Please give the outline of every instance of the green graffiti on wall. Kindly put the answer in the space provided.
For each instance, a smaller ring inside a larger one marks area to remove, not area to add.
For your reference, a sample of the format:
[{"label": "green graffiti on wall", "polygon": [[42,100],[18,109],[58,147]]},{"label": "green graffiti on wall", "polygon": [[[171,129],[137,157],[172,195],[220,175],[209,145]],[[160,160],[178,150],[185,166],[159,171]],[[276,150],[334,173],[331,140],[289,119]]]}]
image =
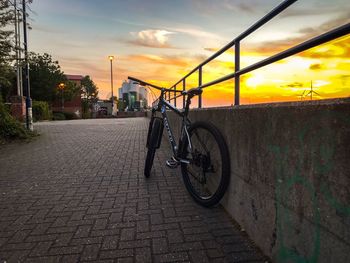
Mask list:
[{"label": "green graffiti on wall", "polygon": [[[301,130],[298,136],[297,155],[287,146],[280,146],[274,145],[269,148],[275,158],[276,177],[275,199],[276,197],[277,237],[278,249],[277,258],[277,262],[316,263],[319,259],[321,243],[320,234],[320,227],[321,215],[319,205],[320,196],[323,196],[329,205],[338,212],[345,216],[350,216],[350,206],[339,201],[332,194],[326,175],[329,175],[333,171],[335,147],[336,144],[333,132],[329,129],[315,129],[315,123],[311,122]],[[290,208],[292,201],[288,199],[292,196],[292,191],[296,188],[301,189],[310,197],[308,206],[311,211],[311,229],[307,229],[307,238],[305,233],[298,234],[299,241],[290,241],[291,237],[295,237],[297,230],[293,218],[297,217],[294,212]],[[350,118],[337,115],[333,117],[341,121],[350,127]],[[300,251],[300,244],[297,242],[307,242],[300,239],[312,240],[303,251]],[[306,178],[305,169],[306,163],[310,166],[308,172],[313,173]]]}]

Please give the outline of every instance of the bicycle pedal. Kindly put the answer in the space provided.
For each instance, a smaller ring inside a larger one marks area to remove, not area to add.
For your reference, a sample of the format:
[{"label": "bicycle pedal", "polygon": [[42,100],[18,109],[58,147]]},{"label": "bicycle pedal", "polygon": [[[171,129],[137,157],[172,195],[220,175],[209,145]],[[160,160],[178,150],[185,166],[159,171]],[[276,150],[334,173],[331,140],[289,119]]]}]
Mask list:
[{"label": "bicycle pedal", "polygon": [[173,156],[172,158],[166,161],[166,164],[169,168],[174,169],[178,167],[179,163],[179,161],[177,161]]}]

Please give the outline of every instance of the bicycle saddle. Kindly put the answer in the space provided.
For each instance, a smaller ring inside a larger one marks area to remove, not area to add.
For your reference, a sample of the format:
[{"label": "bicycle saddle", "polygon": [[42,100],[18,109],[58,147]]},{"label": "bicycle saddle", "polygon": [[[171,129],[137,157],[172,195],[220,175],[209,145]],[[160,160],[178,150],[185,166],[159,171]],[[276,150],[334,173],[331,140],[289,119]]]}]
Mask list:
[{"label": "bicycle saddle", "polygon": [[186,91],[182,91],[182,95],[187,95],[192,98],[192,97],[202,94],[203,90],[200,88],[194,88]]}]

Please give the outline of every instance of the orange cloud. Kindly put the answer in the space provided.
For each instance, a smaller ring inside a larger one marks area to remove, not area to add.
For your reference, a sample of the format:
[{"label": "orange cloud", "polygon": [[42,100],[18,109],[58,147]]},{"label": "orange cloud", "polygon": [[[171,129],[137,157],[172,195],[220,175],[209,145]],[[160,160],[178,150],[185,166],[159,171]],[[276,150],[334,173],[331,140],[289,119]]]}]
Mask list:
[{"label": "orange cloud", "polygon": [[321,64],[318,63],[310,65],[309,69],[314,70],[319,70],[323,69],[323,66]]}]

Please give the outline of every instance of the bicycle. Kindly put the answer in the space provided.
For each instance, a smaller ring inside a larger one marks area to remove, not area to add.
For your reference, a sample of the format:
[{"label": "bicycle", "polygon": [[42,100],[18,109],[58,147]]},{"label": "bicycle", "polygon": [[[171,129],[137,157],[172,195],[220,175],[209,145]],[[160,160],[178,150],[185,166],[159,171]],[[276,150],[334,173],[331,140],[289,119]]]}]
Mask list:
[{"label": "bicycle", "polygon": [[[226,192],[230,179],[230,161],[228,148],[224,138],[220,131],[210,122],[202,121],[191,123],[188,117],[190,104],[193,97],[203,93],[201,88],[191,89],[187,91],[176,91],[169,89],[159,87],[145,82],[129,76],[129,79],[145,86],[150,86],[161,91],[159,98],[155,102],[152,108],[152,113],[148,131],[146,147],[148,148],[145,163],[144,174],[146,178],[150,177],[156,150],[160,147],[164,128],[165,126],[170,143],[173,155],[171,159],[165,162],[169,168],[176,168],[181,164],[182,177],[187,190],[195,201],[201,205],[206,207],[210,207],[218,204]],[[167,109],[172,111],[182,118],[181,134],[177,144],[169,123],[167,113]],[[170,104],[164,97],[166,92],[181,93],[181,96],[187,96],[185,108],[181,110]]]}]

